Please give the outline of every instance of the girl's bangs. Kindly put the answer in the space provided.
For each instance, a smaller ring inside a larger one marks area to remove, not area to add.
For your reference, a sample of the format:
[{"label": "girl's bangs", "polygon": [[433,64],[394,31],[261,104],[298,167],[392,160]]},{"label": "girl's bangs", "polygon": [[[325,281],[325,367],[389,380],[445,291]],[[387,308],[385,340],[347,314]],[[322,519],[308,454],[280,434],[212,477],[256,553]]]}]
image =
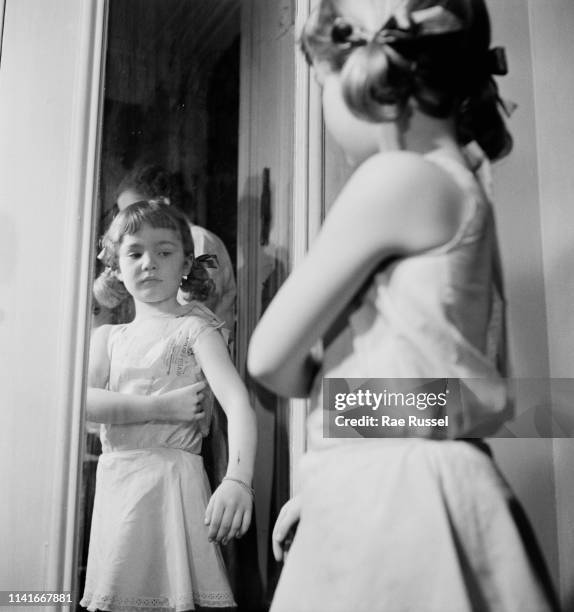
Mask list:
[{"label": "girl's bangs", "polygon": [[141,201],[131,205],[117,215],[112,222],[108,230],[102,239],[103,253],[102,259],[107,266],[113,267],[117,266],[117,251],[124,235],[132,235],[141,230],[143,226],[147,225],[153,228],[172,230],[177,234],[182,244],[185,256],[194,255],[194,246],[189,225],[181,213],[168,205],[154,202]]},{"label": "girl's bangs", "polygon": [[[114,233],[118,239],[127,234],[133,234],[141,230],[144,225],[160,229],[169,229],[174,231],[180,235],[181,229],[175,219],[167,211],[143,201],[130,206],[121,213],[118,219],[119,223]],[[183,243],[183,236],[181,236],[182,241]]]}]

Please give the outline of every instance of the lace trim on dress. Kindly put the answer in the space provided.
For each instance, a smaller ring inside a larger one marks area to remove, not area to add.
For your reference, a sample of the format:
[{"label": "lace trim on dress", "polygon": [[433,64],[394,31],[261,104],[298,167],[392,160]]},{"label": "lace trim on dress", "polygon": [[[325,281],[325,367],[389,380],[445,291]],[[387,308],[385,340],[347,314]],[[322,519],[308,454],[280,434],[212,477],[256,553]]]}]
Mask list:
[{"label": "lace trim on dress", "polygon": [[221,592],[206,592],[194,591],[175,597],[120,597],[116,595],[110,595],[85,593],[80,604],[91,611],[99,610],[110,611],[117,610],[123,612],[180,612],[195,609],[196,605],[207,607],[223,608],[236,606],[234,599],[229,593]]}]

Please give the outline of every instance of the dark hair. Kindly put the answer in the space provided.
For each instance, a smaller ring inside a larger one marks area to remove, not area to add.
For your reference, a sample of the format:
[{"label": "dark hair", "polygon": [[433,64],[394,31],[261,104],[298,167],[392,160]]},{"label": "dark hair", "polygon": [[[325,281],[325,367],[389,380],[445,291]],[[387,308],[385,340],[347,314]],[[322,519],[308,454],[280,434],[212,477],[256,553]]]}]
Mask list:
[{"label": "dark hair", "polygon": [[119,249],[124,236],[136,233],[145,225],[155,228],[160,228],[172,230],[177,233],[181,240],[184,256],[192,258],[192,267],[187,277],[182,280],[181,286],[183,290],[190,293],[192,298],[200,301],[204,301],[209,298],[214,289],[214,283],[203,266],[193,258],[194,250],[194,245],[189,225],[184,215],[172,206],[153,200],[135,202],[127,207],[114,218],[102,239],[102,252],[100,257],[107,269],[99,276],[94,285],[95,298],[102,304],[112,308],[122,301],[122,284],[113,272],[118,270],[118,259]]},{"label": "dark hair", "polygon": [[512,147],[512,140],[501,114],[498,90],[492,75],[492,56],[489,52],[491,36],[489,15],[484,0],[407,0],[405,11],[409,18],[416,11],[438,7],[457,25],[442,33],[431,32],[420,35],[422,29],[411,21],[410,30],[402,28],[393,17],[383,26],[394,27],[397,34],[393,40],[378,38],[374,33],[366,36],[363,30],[346,21],[340,13],[337,0],[322,0],[318,10],[308,21],[301,36],[301,46],[309,61],[324,62],[334,71],[340,72],[344,98],[350,110],[358,117],[371,122],[380,122],[398,119],[404,112],[410,99],[414,99],[422,112],[437,118],[455,117],[458,140],[464,145],[475,139],[490,159],[497,159],[509,153]]},{"label": "dark hair", "polygon": [[116,191],[116,200],[121,193],[129,189],[134,190],[145,199],[149,200],[164,197],[171,200],[173,196],[173,187],[171,174],[163,166],[156,164],[138,165],[122,179]]}]

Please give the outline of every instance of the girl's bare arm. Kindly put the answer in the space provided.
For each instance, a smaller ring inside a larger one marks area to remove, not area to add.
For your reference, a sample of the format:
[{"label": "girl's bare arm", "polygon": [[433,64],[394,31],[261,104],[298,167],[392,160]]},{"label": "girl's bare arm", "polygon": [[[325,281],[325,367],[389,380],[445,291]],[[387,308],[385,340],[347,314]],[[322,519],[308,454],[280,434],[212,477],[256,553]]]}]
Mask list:
[{"label": "girl's bare arm", "polygon": [[227,475],[239,478],[249,483],[252,481],[255,457],[257,433],[255,412],[251,406],[247,390],[236,369],[230,357],[224,341],[220,333],[214,331],[203,336],[199,342],[194,347],[203,371],[210,387],[226,414],[228,423],[229,457]]},{"label": "girl's bare arm", "polygon": [[226,543],[231,537],[239,537],[245,533],[251,521],[252,505],[252,496],[250,489],[253,477],[257,437],[255,412],[251,407],[247,390],[232,362],[222,336],[216,331],[204,335],[194,347],[203,371],[211,388],[226,414],[228,423],[229,457],[226,477],[213,495],[206,510],[206,522],[209,526],[209,538]]}]

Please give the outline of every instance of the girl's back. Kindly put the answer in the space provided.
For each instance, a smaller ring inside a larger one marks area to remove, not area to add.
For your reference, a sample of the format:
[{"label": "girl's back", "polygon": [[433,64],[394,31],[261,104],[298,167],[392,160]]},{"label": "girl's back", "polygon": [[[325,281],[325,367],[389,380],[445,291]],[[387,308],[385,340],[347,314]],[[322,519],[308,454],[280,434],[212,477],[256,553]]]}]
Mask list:
[{"label": "girl's back", "polygon": [[[441,151],[434,151],[424,156],[448,174],[460,189],[463,220],[451,240],[437,248],[384,263],[371,277],[352,305],[345,326],[326,347],[322,369],[317,376],[314,395],[317,410],[310,420],[309,431],[313,443],[323,445],[321,382],[323,378],[374,378],[397,379],[459,378],[463,389],[472,386],[472,393],[463,395],[464,401],[458,404],[449,403],[450,425],[447,438],[492,433],[510,416],[505,385],[497,368],[504,346],[504,333],[499,264],[497,253],[495,228],[485,180],[478,175],[487,173],[488,161],[472,146],[467,152],[468,167]],[[477,385],[472,379],[484,379]]]}]

